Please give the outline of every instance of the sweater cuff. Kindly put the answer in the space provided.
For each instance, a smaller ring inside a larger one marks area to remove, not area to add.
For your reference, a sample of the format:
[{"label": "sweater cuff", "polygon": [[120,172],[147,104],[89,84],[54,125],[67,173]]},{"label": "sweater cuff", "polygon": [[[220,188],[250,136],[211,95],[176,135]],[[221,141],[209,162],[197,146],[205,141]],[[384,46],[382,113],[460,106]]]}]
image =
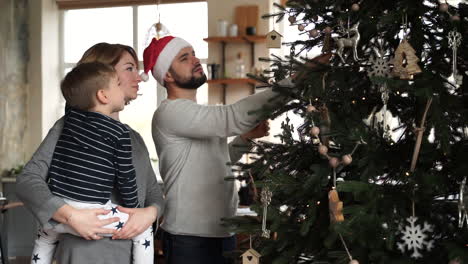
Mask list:
[{"label": "sweater cuff", "polygon": [[52,219],[53,215],[57,212],[57,210],[66,204],[64,200],[58,197],[53,197],[47,201],[40,209],[39,212],[43,212],[41,213],[40,213],[36,216],[40,223],[44,229],[50,229],[54,227],[58,222]]}]

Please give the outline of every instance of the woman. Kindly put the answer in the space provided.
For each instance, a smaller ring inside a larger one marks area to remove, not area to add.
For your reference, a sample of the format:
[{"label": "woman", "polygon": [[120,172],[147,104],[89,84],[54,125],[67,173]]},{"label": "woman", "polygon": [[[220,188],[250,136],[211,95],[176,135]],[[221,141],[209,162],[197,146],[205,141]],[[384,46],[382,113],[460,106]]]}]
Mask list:
[{"label": "woman", "polygon": [[[109,213],[101,209],[75,209],[68,205],[60,198],[52,195],[47,184],[48,170],[52,159],[52,155],[63,125],[63,118],[57,121],[17,179],[17,195],[45,228],[58,222],[68,224],[80,234],[82,238],[67,234],[62,235],[57,249],[56,256],[58,263],[80,264],[84,263],[113,264],[126,264],[131,263],[131,238],[147,229],[163,213],[163,201],[162,194],[151,166],[147,149],[141,137],[137,132],[130,130],[132,145],[132,160],[135,168],[137,180],[139,201],[143,208],[122,208],[121,211],[129,214],[129,219],[126,225],[119,231],[105,229],[101,227],[117,219],[98,220],[97,215]],[[138,71],[138,60],[135,52],[131,47],[118,44],[99,43],[87,50],[78,64],[96,61],[114,66],[128,102],[137,97],[138,85],[141,80]],[[98,235],[104,233],[114,234],[112,239],[102,237]],[[119,198],[114,196],[113,200],[118,204]],[[113,117],[118,119],[118,113]]]}]

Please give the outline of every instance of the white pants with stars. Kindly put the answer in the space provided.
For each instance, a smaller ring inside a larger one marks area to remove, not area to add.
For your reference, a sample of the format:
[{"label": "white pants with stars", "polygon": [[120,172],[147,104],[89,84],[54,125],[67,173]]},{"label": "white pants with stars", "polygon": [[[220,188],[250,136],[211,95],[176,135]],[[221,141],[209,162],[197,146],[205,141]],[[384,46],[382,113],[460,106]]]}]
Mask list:
[{"label": "white pants with stars", "polygon": [[[59,235],[62,233],[68,233],[78,236],[80,235],[69,226],[64,224],[58,224],[52,229],[39,229],[31,258],[31,264],[52,264],[56,246],[59,241]],[[152,226],[142,233],[132,239],[133,243],[132,251],[133,259],[133,264],[143,264],[154,263],[154,240]],[[118,211],[117,206],[109,201],[105,205],[97,204],[92,204],[73,201],[65,199],[68,204],[78,209],[92,209],[101,208],[112,211],[106,215],[99,215],[98,219],[107,219],[113,217],[118,217],[120,218],[119,222],[115,222],[105,226],[103,228],[116,229],[121,229],[128,220],[128,214]],[[113,235],[105,234],[99,234],[102,236],[106,237],[110,237]]]}]

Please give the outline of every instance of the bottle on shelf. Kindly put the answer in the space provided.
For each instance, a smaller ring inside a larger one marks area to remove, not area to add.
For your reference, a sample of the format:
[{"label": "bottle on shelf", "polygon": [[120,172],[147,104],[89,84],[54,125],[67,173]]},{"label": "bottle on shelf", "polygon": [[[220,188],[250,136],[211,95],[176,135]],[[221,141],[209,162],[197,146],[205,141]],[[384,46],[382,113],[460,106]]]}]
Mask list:
[{"label": "bottle on shelf", "polygon": [[237,55],[237,57],[235,65],[235,78],[245,78],[246,74],[245,72],[245,68],[244,61],[242,57],[242,53],[240,51]]}]

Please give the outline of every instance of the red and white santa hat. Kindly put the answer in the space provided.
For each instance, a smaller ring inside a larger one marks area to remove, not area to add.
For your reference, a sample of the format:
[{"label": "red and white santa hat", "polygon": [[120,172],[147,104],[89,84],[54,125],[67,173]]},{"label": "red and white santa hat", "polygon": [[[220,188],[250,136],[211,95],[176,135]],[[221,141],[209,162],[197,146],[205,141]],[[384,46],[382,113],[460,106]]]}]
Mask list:
[{"label": "red and white santa hat", "polygon": [[155,37],[144,51],[143,56],[144,71],[141,75],[142,80],[146,82],[149,78],[148,73],[151,70],[154,78],[162,85],[164,85],[164,78],[172,63],[172,62],[181,49],[187,47],[191,47],[192,45],[183,39],[178,37],[167,36],[157,40]]}]

